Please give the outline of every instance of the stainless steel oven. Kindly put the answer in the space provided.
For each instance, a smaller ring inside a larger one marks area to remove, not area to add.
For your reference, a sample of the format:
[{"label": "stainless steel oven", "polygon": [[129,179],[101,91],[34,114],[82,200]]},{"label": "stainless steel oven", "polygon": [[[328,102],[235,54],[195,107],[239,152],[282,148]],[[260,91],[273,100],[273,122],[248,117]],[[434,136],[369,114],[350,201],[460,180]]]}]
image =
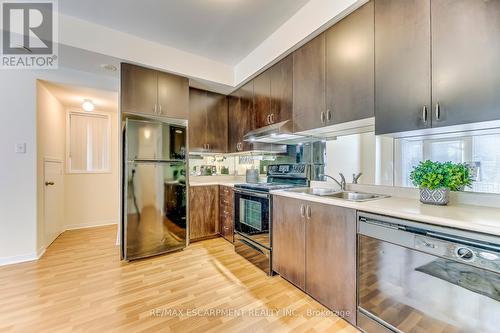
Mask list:
[{"label": "stainless steel oven", "polygon": [[358,222],[358,326],[366,332],[450,332],[482,332],[487,333],[500,332],[500,238],[493,236],[368,214],[360,212]]}]

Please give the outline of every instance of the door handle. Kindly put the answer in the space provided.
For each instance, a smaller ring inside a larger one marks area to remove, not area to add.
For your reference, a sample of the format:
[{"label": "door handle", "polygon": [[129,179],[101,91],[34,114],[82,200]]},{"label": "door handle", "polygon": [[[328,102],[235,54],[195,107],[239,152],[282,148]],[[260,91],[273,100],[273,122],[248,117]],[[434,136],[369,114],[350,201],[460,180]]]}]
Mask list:
[{"label": "door handle", "polygon": [[45,184],[45,186],[51,186],[55,185],[55,183],[51,181],[46,181]]},{"label": "door handle", "polygon": [[428,113],[427,106],[423,106],[422,111],[422,118],[424,123],[428,123],[427,122]]},{"label": "door handle", "polygon": [[302,205],[300,207],[300,213],[302,218],[304,218],[306,213],[305,211],[306,211],[305,207],[306,206]]},{"label": "door handle", "polygon": [[307,206],[306,215],[307,219],[311,219],[312,213],[312,211],[310,206]]},{"label": "door handle", "polygon": [[441,117],[441,113],[440,104],[438,103],[436,103],[435,111],[435,115],[436,119],[437,120],[439,121]]}]

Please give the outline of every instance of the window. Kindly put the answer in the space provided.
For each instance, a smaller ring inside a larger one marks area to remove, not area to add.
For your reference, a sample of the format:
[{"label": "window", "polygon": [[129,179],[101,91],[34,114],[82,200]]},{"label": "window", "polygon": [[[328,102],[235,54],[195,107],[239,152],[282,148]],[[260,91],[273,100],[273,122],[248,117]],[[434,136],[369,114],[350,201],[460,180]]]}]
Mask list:
[{"label": "window", "polygon": [[403,186],[412,186],[409,176],[413,168],[421,161],[429,160],[442,162],[467,163],[473,167],[473,183],[472,188],[468,188],[469,191],[477,192],[500,193],[500,134],[489,134],[487,135],[460,136],[438,139],[416,139],[409,140],[401,139],[397,140],[397,146],[399,150],[399,159],[398,164],[400,165],[396,185]]},{"label": "window", "polygon": [[69,173],[103,173],[110,172],[110,119],[109,115],[94,113],[69,112],[67,125],[67,168]]}]

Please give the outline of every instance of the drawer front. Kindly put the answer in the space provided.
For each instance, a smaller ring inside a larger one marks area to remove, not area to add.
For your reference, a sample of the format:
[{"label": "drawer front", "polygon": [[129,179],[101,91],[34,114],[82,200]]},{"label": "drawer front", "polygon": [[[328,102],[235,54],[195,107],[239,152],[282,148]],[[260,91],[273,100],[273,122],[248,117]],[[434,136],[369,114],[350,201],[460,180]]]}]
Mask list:
[{"label": "drawer front", "polygon": [[234,224],[233,220],[234,214],[234,192],[232,188],[227,186],[220,186],[220,194],[219,198],[220,206],[220,234],[227,240],[234,243]]},{"label": "drawer front", "polygon": [[233,218],[232,214],[227,214],[221,213],[220,218],[220,225],[221,227],[220,232],[223,237],[227,240],[231,242],[234,242],[234,235]]},{"label": "drawer front", "polygon": [[234,192],[232,188],[227,186],[220,186],[220,196],[221,200],[222,198],[228,201],[228,202],[232,202],[232,201],[234,198]]}]

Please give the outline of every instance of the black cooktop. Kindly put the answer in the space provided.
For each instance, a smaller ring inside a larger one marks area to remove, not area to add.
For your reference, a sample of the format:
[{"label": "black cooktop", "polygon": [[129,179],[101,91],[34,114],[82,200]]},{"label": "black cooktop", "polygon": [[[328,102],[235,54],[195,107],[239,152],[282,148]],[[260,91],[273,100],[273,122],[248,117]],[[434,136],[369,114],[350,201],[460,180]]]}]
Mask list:
[{"label": "black cooktop", "polygon": [[263,192],[269,192],[269,191],[285,189],[299,186],[302,187],[305,185],[286,184],[268,183],[247,183],[243,184],[239,184],[233,185],[237,188],[246,189]]},{"label": "black cooktop", "polygon": [[259,183],[254,183],[236,184],[235,188],[245,189],[262,192],[266,192],[296,187],[301,187],[308,186],[309,182],[307,176],[307,168],[305,164],[299,163],[292,164],[277,164],[268,166],[267,175],[267,182]]}]

